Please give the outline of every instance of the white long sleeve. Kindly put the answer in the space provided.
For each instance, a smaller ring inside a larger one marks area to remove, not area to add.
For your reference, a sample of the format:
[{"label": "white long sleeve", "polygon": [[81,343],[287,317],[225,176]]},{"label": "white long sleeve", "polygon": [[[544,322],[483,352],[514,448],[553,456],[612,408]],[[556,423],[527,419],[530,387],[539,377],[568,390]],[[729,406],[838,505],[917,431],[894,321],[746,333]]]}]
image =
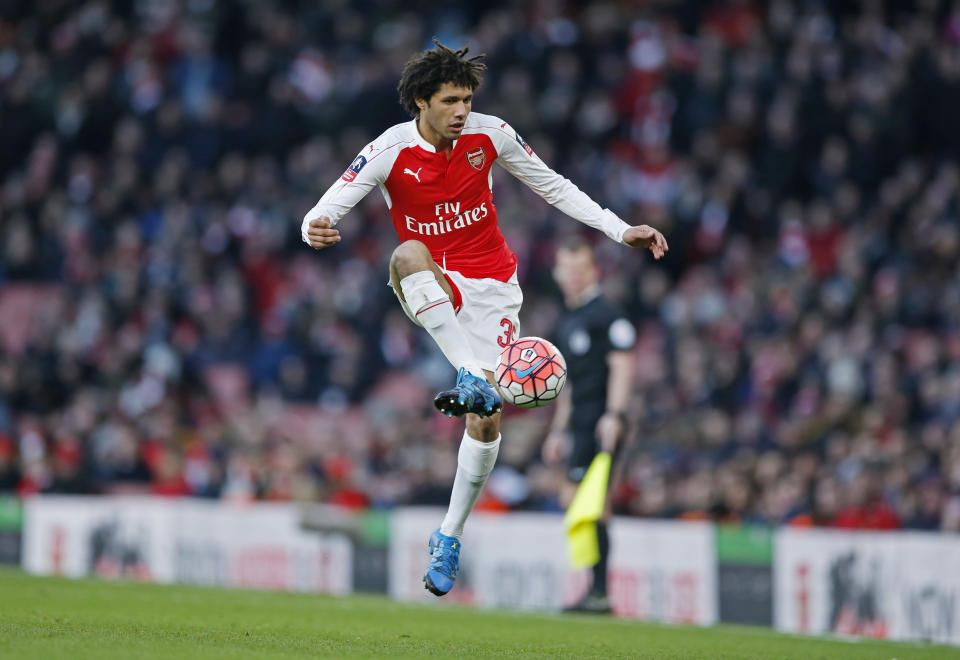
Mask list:
[{"label": "white long sleeve", "polygon": [[387,130],[375,140],[364,147],[341,177],[337,179],[323,195],[314,207],[305,215],[301,227],[303,241],[308,243],[307,231],[310,220],[322,217],[329,217],[333,227],[376,186],[380,187],[389,208],[391,201],[384,185],[399,152],[413,141],[403,130],[403,125],[398,125]]},{"label": "white long sleeve", "polygon": [[[608,209],[602,208],[570,181],[547,166],[523,141],[517,132],[505,122],[491,115],[470,113],[463,133],[482,133],[490,139],[496,152],[496,162],[556,208],[572,218],[602,232],[612,240],[622,244],[623,233],[631,227]],[[388,207],[393,210],[393,202],[385,184],[399,156],[405,149],[418,146],[429,152],[433,148],[418,135],[414,121],[393,126],[364,148],[340,178],[328,189],[317,203],[304,217],[301,228],[303,240],[308,243],[307,230],[311,220],[321,217],[329,217],[333,226],[376,186],[380,188]],[[431,220],[432,211],[419,214],[405,209],[403,213],[410,213],[411,219],[427,226]],[[415,176],[417,185],[421,184],[419,171],[405,170],[401,173]],[[445,198],[434,201],[443,202],[451,201]]]},{"label": "white long sleeve", "polygon": [[485,116],[485,121],[481,122],[484,131],[491,137],[498,152],[498,162],[510,173],[556,208],[572,218],[602,232],[612,240],[622,244],[623,233],[631,227],[608,209],[602,208],[568,179],[559,174],[546,165],[526,144],[515,130],[507,124],[492,116]]}]

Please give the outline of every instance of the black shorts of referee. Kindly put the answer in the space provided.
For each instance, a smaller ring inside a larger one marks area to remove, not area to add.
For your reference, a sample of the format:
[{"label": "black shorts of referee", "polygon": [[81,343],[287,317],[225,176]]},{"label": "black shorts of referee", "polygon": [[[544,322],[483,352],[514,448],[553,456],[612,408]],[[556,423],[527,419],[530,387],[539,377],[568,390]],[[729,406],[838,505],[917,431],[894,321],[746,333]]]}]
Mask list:
[{"label": "black shorts of referee", "polygon": [[[600,443],[596,436],[595,425],[591,428],[571,429],[572,444],[567,467],[567,477],[573,483],[580,483],[584,477],[592,461],[601,450]],[[626,424],[624,423],[613,454],[611,464],[611,472],[622,450],[626,433]]]}]

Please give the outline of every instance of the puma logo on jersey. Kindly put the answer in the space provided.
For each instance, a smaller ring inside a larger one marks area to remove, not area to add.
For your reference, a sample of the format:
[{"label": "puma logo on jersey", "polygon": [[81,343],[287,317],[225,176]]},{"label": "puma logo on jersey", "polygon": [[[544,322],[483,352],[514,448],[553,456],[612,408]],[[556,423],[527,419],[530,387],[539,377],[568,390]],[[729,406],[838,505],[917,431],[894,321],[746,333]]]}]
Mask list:
[{"label": "puma logo on jersey", "polygon": [[420,181],[419,174],[422,169],[422,167],[415,172],[408,168],[404,168],[404,174],[408,174],[414,177],[418,182],[419,183]]}]

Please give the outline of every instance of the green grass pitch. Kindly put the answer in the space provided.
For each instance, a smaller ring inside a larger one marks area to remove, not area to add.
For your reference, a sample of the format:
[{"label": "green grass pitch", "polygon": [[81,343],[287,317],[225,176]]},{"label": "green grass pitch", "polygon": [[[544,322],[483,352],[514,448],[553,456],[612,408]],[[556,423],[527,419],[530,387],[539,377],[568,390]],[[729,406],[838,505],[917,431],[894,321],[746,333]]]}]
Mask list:
[{"label": "green grass pitch", "polygon": [[960,649],[940,646],[792,637],[757,628],[725,626],[704,629],[584,616],[538,615],[482,611],[463,608],[398,604],[379,596],[334,597],[130,583],[31,577],[14,570],[0,570],[0,658],[134,659],[151,658],[260,658],[369,657],[640,658],[685,660],[744,659],[870,659],[895,660],[960,658]]}]

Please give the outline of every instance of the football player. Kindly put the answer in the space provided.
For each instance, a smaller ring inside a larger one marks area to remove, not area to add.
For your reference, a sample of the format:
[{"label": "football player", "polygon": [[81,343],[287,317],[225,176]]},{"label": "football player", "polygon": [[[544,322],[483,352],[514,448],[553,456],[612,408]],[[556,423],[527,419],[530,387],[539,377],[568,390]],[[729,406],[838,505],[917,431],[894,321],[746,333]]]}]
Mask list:
[{"label": "football player", "polygon": [[386,201],[400,242],[390,259],[390,283],[409,319],[426,330],[458,372],[454,388],[436,395],[435,405],[443,414],[467,417],[448,512],[428,543],[432,557],[424,578],[425,587],[439,597],[451,590],[459,568],[460,538],[466,520],[496,460],[501,438],[499,429],[502,400],[492,380],[498,353],[518,336],[518,315],[522,300],[516,273],[516,259],[500,231],[492,194],[493,165],[500,165],[561,211],[627,246],[649,249],[658,260],[669,249],[662,234],[649,226],[630,226],[543,163],[516,130],[500,118],[471,111],[484,68],[483,56],[467,57],[468,49],[452,50],[435,40],[436,47],[413,55],[405,65],[398,85],[399,101],[414,119],[389,128],[365,147],[302,220],[302,239],[316,250],[333,246],[341,240],[336,225],[371,189],[378,188]]}]

